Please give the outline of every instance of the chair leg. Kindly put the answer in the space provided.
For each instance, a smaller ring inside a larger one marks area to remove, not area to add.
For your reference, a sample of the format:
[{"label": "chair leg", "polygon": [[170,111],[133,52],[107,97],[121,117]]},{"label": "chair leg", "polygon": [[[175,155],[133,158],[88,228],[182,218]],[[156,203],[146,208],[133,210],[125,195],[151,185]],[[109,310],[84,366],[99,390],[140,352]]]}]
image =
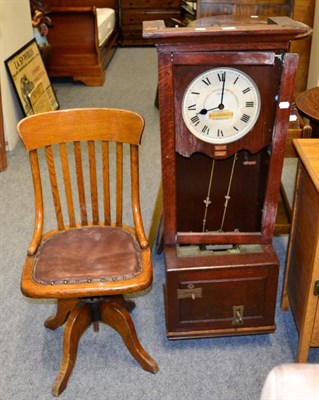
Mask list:
[{"label": "chair leg", "polygon": [[54,330],[63,325],[66,321],[69,314],[75,307],[79,301],[78,299],[59,299],[57,303],[57,310],[55,315],[48,318],[44,323],[45,327]]},{"label": "chair leg", "polygon": [[131,317],[126,309],[115,300],[112,300],[101,303],[100,313],[101,321],[109,325],[120,334],[127,348],[135,359],[142,367],[144,369],[152,373],[156,373],[159,368],[155,361],[149,356],[140,343]]},{"label": "chair leg", "polygon": [[112,300],[113,298],[118,304],[122,306],[129,312],[131,312],[135,307],[136,306],[134,301],[130,300],[128,300],[122,295],[114,295],[116,296],[112,296]]},{"label": "chair leg", "polygon": [[52,388],[52,394],[56,396],[60,395],[66,387],[74,366],[77,354],[78,344],[81,336],[91,323],[91,316],[89,306],[81,302],[80,301],[71,312],[67,320],[67,321],[64,333],[63,344],[63,355],[60,369]]}]

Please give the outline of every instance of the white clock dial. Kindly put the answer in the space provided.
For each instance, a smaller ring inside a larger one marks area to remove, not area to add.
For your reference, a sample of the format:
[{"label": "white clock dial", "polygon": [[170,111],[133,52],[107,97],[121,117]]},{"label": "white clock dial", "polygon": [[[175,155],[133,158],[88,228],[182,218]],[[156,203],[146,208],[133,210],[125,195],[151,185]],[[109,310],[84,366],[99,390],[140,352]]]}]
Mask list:
[{"label": "white clock dial", "polygon": [[215,144],[231,143],[241,138],[249,132],[255,124],[258,118],[260,110],[260,95],[256,84],[247,74],[237,69],[225,67],[209,69],[195,78],[189,85],[184,94],[182,105],[182,116],[185,124],[191,133],[203,141]]}]

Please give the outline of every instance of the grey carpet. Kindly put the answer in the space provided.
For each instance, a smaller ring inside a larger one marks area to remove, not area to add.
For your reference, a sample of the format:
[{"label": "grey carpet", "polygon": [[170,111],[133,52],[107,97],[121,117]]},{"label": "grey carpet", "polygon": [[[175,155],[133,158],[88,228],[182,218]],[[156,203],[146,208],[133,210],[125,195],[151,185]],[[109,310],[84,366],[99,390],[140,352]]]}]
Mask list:
[{"label": "grey carpet", "polygon": [[[298,337],[291,312],[282,312],[279,307],[285,256],[288,238],[283,236],[274,239],[274,244],[281,263],[281,268],[276,317],[277,329],[274,334],[264,335],[173,341],[168,341],[165,332],[162,286],[164,281],[164,256],[153,255],[154,281],[152,290],[147,294],[135,299],[137,306],[132,314],[140,340],[146,349],[159,364],[160,370],[155,376],[144,371],[129,354],[117,333],[103,325],[97,335],[90,328],[81,339],[76,364],[66,390],[59,398],[67,400],[116,400],[120,399],[141,400],[258,400],[267,373],[277,364],[294,362]],[[26,299],[21,295],[19,285],[21,268],[33,229],[33,197],[31,176],[29,171],[28,158],[20,142],[15,149],[8,154],[8,169],[0,174],[0,208],[1,316],[0,334],[1,374],[0,399],[5,400],[39,400],[52,399],[51,387],[60,364],[62,344],[63,327],[53,332],[43,327],[43,321],[55,311],[54,302]],[[157,82],[157,58],[155,48],[119,48],[108,69],[104,87],[88,87],[66,80],[53,81],[61,108],[89,107],[94,106],[127,108],[141,113],[145,118],[146,126],[141,149],[141,198],[146,231],[148,232],[155,199],[160,178],[160,149],[158,112],[154,105]],[[309,362],[319,362],[319,349],[311,349]]]}]

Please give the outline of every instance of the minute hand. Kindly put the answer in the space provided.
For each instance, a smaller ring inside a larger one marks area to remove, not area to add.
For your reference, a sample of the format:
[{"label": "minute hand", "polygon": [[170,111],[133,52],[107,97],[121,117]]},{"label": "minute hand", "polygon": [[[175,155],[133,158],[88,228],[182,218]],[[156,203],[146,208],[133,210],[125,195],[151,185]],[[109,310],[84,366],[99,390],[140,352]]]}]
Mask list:
[{"label": "minute hand", "polygon": [[225,85],[226,77],[226,73],[225,71],[222,75],[222,88],[221,99],[219,107],[221,109],[223,109],[224,105],[223,104],[224,93]]}]

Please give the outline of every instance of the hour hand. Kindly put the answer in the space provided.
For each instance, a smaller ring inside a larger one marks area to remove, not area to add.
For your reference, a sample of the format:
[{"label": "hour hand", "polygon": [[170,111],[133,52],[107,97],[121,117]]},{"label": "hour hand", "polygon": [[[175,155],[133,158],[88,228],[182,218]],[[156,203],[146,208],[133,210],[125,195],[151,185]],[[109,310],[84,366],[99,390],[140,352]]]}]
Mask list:
[{"label": "hour hand", "polygon": [[208,112],[219,108],[219,106],[216,107],[208,109],[204,108],[197,113],[197,114],[206,115]]}]

